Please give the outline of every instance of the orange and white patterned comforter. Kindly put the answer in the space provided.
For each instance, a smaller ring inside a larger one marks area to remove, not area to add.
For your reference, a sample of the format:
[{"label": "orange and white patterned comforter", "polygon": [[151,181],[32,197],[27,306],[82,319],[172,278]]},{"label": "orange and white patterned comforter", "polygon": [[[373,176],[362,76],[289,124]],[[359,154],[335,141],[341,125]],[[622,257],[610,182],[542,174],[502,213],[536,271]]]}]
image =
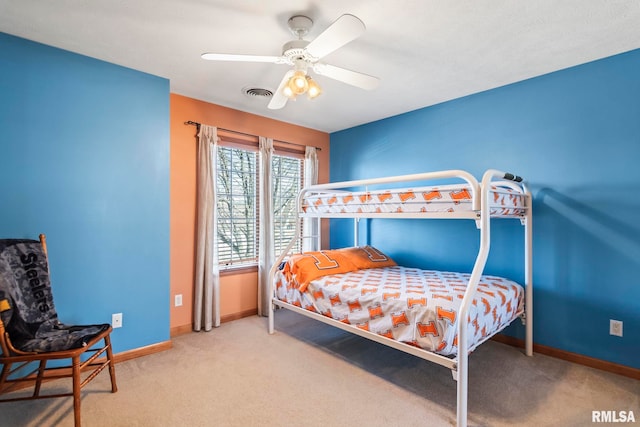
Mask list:
[{"label": "orange and white patterned comforter", "polygon": [[[457,315],[470,274],[424,270],[399,266],[387,267],[358,269],[344,273],[327,275],[315,278],[306,285],[304,293],[296,281],[282,271],[278,271],[276,277],[276,297],[280,300],[324,315],[362,329],[444,355],[457,355]],[[486,275],[482,277],[467,320],[469,329],[469,348],[473,349],[477,344],[505,327],[522,312],[524,303],[524,290],[519,284],[503,278]]]},{"label": "orange and white patterned comforter", "polygon": [[[424,187],[412,189],[398,189],[371,191],[327,193],[311,194],[305,197],[302,204],[302,211],[307,214],[400,213],[447,212],[472,211],[472,194],[470,188],[466,185],[458,185],[448,185]],[[501,186],[499,182],[492,184],[491,190],[492,198],[490,212],[491,216],[517,216],[525,214],[525,195],[507,183]]]}]

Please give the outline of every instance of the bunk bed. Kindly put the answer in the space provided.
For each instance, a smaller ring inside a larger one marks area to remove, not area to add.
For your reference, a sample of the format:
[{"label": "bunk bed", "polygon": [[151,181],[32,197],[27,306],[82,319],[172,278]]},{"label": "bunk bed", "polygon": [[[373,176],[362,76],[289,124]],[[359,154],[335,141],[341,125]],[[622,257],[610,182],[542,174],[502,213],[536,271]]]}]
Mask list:
[{"label": "bunk bed", "polygon": [[[323,218],[354,218],[354,247],[291,253],[297,242],[312,238],[317,249],[321,247],[320,236],[305,236],[299,223],[294,238],[279,256],[270,271],[271,308],[269,312],[269,333],[274,333],[274,312],[276,308],[285,308],[402,351],[449,368],[457,384],[457,426],[467,426],[468,360],[469,353],[519,317],[526,326],[525,353],[532,356],[532,229],[531,194],[521,177],[492,169],[485,172],[480,182],[467,171],[453,170],[315,185],[302,189],[297,198],[297,213],[302,220],[319,222]],[[475,221],[479,234],[479,250],[471,273],[433,271],[398,266],[390,257],[372,246],[359,246],[358,221],[363,218],[462,219]],[[483,274],[490,247],[490,227],[492,218],[517,219],[522,224],[524,233],[524,286],[504,278]]]}]

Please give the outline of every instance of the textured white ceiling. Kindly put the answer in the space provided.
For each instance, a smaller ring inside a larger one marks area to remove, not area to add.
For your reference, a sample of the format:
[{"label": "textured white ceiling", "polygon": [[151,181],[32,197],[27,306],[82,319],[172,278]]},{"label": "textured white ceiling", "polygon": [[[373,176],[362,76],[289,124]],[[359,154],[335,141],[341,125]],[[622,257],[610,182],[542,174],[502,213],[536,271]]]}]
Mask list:
[{"label": "textured white ceiling", "polygon": [[[340,130],[631,50],[640,48],[640,0],[542,0],[528,1],[506,0],[324,0],[315,2],[300,0],[102,0],[0,0],[0,31],[170,79],[171,92],[326,132]],[[305,14],[314,20],[314,27],[305,39],[311,40],[343,13],[353,13],[365,22],[367,30],[363,36],[324,58],[324,62],[380,77],[382,82],[376,90],[369,92],[318,76],[325,93],[315,100],[300,99],[279,110],[267,110],[268,99],[245,96],[241,90],[248,86],[275,90],[288,66],[275,64],[210,62],[199,58],[202,52],[280,55],[282,44],[294,38],[285,25],[293,14]]]}]

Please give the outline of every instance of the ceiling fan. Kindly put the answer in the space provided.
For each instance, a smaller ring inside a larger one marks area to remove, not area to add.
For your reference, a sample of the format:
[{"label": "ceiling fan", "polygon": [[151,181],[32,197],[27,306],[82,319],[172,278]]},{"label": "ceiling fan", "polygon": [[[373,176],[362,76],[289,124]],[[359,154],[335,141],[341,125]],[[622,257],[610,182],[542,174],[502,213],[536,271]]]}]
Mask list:
[{"label": "ceiling fan", "polygon": [[303,39],[313,25],[313,21],[308,17],[301,15],[292,16],[288,21],[289,30],[298,38],[283,44],[281,56],[268,56],[214,53],[205,53],[201,55],[203,59],[221,61],[262,62],[288,65],[294,67],[285,74],[271,100],[268,105],[268,109],[279,109],[284,107],[288,99],[294,99],[298,95],[306,93],[309,98],[315,98],[322,92],[316,81],[308,74],[311,69],[317,74],[324,76],[367,90],[376,89],[380,80],[376,77],[321,62],[322,58],[338,49],[363,34],[365,30],[365,25],[359,18],[350,14],[343,14],[311,42]]}]

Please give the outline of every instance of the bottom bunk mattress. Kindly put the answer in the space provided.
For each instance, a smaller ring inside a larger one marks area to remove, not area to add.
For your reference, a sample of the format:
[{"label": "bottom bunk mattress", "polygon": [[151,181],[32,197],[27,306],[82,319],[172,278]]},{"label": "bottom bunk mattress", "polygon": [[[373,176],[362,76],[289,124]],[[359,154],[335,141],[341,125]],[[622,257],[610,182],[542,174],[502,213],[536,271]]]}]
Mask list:
[{"label": "bottom bunk mattress", "polygon": [[[275,296],[279,300],[383,336],[447,356],[457,355],[457,315],[469,278],[470,274],[417,269],[393,265],[375,268],[359,268],[336,274],[320,275],[301,285],[292,272],[290,261],[281,266],[275,277]],[[518,284],[505,278],[483,275],[481,279],[467,319],[468,324],[469,350],[506,326],[522,313],[524,304],[524,288]]]}]

